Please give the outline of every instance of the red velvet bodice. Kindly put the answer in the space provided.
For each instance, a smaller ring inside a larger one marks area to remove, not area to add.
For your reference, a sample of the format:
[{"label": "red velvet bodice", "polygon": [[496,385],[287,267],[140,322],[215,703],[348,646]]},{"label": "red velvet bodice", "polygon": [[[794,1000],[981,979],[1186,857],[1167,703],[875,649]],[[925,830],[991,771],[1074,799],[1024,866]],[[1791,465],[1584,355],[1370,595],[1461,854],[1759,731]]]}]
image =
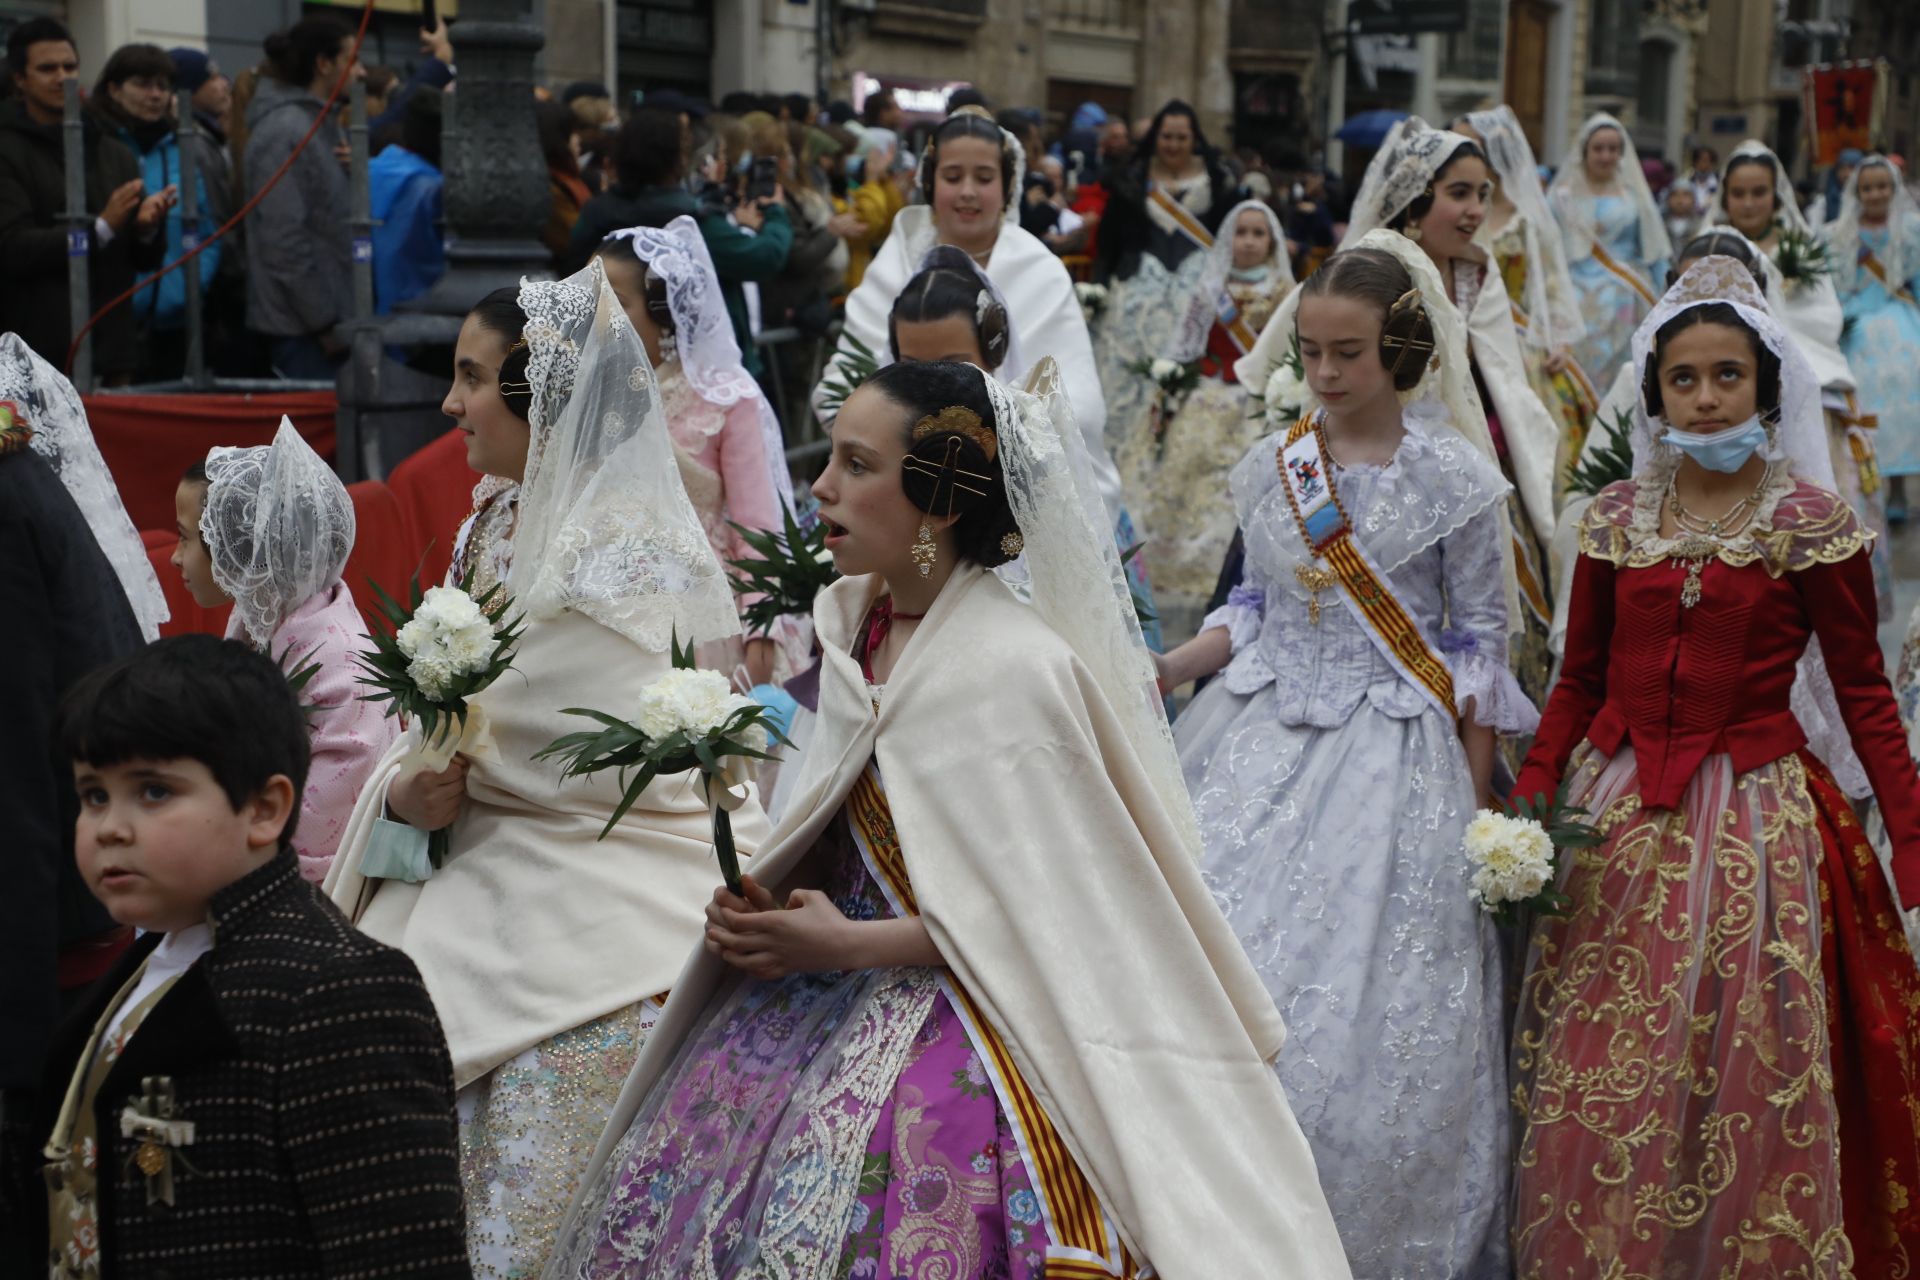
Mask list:
[{"label": "red velvet bodice", "polygon": [[1803,482],[1783,497],[1768,523],[1745,544],[1704,561],[1700,600],[1690,609],[1681,602],[1688,567],[1657,539],[1658,494],[1650,494],[1636,528],[1636,482],[1626,480],[1600,493],[1583,521],[1567,631],[1565,662],[1514,790],[1526,797],[1555,791],[1573,749],[1584,739],[1611,756],[1626,741],[1634,747],[1643,803],[1649,808],[1674,808],[1705,757],[1726,752],[1736,772],[1749,771],[1804,748],[1808,739],[1788,706],[1797,663],[1812,637],[1820,641],[1842,718],[1875,793],[1893,843],[1895,873],[1904,903],[1920,903],[1920,783],[1885,675],[1878,643],[1869,539],[1842,498]]}]

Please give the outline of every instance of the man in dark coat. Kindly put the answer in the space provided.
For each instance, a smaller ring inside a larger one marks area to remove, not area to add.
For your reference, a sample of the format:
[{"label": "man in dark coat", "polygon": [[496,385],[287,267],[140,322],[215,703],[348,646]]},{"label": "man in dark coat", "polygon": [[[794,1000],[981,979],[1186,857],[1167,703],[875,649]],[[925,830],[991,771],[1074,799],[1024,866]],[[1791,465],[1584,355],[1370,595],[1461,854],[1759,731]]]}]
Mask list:
[{"label": "man in dark coat", "polygon": [[[8,34],[7,67],[17,96],[0,104],[0,261],[6,264],[7,286],[0,290],[0,331],[16,331],[45,359],[63,369],[73,332],[69,306],[64,147],[62,132],[64,81],[78,77],[78,52],[65,28],[50,18],[28,20]],[[123,144],[102,134],[90,113],[83,113],[86,205],[95,216],[86,234],[91,295],[95,309],[131,286],[137,274],[160,266],[165,242],[160,233],[175,196],[174,189],[145,193],[136,156]],[[126,381],[135,366],[134,313],[124,304],[102,319],[92,332],[95,371],[106,382]]]}]

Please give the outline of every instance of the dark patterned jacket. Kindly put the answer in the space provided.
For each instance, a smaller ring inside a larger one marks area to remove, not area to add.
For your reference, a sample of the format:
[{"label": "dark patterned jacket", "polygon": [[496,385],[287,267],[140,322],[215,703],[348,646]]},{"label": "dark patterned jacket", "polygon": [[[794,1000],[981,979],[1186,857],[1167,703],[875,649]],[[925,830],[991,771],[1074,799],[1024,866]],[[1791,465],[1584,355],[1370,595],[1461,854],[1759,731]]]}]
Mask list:
[{"label": "dark patterned jacket", "polygon": [[[210,903],[213,945],[149,1012],[97,1094],[100,1245],[104,1280],[273,1280],[314,1277],[468,1277],[451,1066],[440,1023],[412,961],[356,931],[299,873],[293,854],[286,852],[221,892]],[[197,1126],[185,1168],[176,1162],[175,1203],[148,1205],[144,1175],[131,1163],[136,1143],[120,1137],[120,1112],[156,1075],[171,1078],[178,1115]],[[44,1143],[73,1070],[104,1007],[159,939],[142,938],[61,1028],[49,1062],[37,1132]]]}]

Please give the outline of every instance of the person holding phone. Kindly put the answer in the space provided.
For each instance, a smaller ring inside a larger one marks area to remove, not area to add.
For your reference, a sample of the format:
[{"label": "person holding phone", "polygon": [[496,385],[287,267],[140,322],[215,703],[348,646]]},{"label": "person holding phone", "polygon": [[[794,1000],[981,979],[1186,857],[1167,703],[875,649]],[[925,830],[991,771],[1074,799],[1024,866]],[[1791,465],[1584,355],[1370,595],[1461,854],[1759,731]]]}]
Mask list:
[{"label": "person holding phone", "polygon": [[612,188],[589,199],[574,226],[564,267],[578,270],[612,231],[634,226],[662,227],[681,215],[695,218],[711,254],[746,368],[757,377],[762,368],[748,316],[743,283],[769,281],[786,267],[794,232],[778,182],[761,198],[741,200],[730,212],[700,202],[682,183],[690,152],[687,129],[678,112],[642,107],[619,129],[613,158],[619,178]]}]

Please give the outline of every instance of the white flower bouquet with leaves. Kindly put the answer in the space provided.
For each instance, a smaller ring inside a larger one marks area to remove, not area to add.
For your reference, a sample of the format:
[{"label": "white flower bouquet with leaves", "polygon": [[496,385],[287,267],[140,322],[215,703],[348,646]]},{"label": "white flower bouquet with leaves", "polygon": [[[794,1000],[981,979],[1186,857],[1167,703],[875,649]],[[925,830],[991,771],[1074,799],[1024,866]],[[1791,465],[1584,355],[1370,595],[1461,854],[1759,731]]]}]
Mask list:
[{"label": "white flower bouquet with leaves", "polygon": [[1572,900],[1555,888],[1563,851],[1597,845],[1604,837],[1596,827],[1574,820],[1586,811],[1567,805],[1565,784],[1554,798],[1522,798],[1479,811],[1469,825],[1462,844],[1473,869],[1469,892],[1476,903],[1503,923],[1515,923],[1524,915],[1565,915]]},{"label": "white flower bouquet with leaves", "polygon": [[562,778],[584,776],[610,769],[619,769],[623,795],[599,836],[604,838],[657,777],[697,771],[711,813],[716,851],[725,883],[737,895],[742,888],[729,814],[747,799],[748,761],[773,759],[767,750],[772,741],[787,745],[768,708],[734,691],[723,674],[694,667],[692,645],[683,650],[675,637],[672,644],[672,668],[642,689],[634,722],[588,708],[565,708],[563,713],[591,719],[602,727],[565,735],[535,754],[535,759],[556,758],[562,760]]},{"label": "white flower bouquet with leaves", "polygon": [[[484,759],[493,757],[492,739],[482,710],[467,703],[510,668],[513,650],[524,629],[524,618],[501,622],[509,602],[497,585],[476,600],[470,593],[471,573],[457,586],[435,586],[422,593],[417,573],[410,581],[408,602],[402,605],[376,583],[370,583],[387,628],[373,628],[373,651],[356,657],[365,672],[358,681],[374,689],[361,700],[388,702],[387,715],[403,717],[414,737],[414,748],[402,762],[404,770],[437,772],[445,769],[457,753]],[[443,828],[429,834],[428,854],[432,867],[439,868],[447,851],[447,832]]]},{"label": "white flower bouquet with leaves", "polygon": [[1087,322],[1091,325],[1107,308],[1109,297],[1107,287],[1098,283],[1080,282],[1075,284],[1075,294]]}]

